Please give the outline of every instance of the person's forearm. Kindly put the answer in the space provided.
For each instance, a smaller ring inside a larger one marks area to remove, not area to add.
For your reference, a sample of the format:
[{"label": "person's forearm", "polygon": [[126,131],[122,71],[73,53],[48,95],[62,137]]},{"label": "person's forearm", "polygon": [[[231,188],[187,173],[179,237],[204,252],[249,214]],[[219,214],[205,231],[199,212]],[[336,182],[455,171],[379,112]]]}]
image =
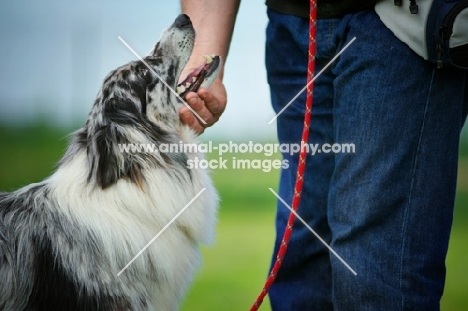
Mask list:
[{"label": "person's forearm", "polygon": [[[226,60],[233,31],[235,20],[239,5],[240,0],[181,0],[181,5],[182,13],[187,14],[191,19],[196,32],[196,37],[194,49],[189,63],[189,67],[195,67],[200,64],[203,55],[215,54],[221,56],[224,63]],[[221,67],[220,77],[222,80],[223,70]]]}]

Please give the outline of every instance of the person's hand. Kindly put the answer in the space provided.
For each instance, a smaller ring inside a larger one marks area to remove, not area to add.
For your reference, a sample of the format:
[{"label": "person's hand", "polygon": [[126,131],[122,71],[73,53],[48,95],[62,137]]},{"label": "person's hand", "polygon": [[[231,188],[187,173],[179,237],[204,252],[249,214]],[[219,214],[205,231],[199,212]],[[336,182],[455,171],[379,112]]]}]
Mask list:
[{"label": "person's hand", "polygon": [[198,134],[203,133],[206,128],[211,126],[218,121],[226,106],[227,100],[227,94],[224,86],[220,79],[216,79],[210,87],[210,89],[200,88],[197,93],[193,92],[188,93],[185,98],[187,103],[207,124],[203,124],[186,105],[182,106],[179,111],[179,114],[181,121],[189,126]]}]

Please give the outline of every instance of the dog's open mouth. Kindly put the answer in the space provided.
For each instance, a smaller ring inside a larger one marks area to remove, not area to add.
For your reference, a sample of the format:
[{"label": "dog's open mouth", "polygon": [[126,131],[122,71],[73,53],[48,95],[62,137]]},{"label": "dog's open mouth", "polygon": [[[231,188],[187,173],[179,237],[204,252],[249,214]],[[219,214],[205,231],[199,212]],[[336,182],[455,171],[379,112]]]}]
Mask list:
[{"label": "dog's open mouth", "polygon": [[197,92],[204,81],[214,73],[218,67],[220,63],[220,57],[216,55],[208,56],[204,55],[205,63],[197,68],[192,72],[179,84],[177,86],[176,90],[178,95],[183,98],[190,92]]}]

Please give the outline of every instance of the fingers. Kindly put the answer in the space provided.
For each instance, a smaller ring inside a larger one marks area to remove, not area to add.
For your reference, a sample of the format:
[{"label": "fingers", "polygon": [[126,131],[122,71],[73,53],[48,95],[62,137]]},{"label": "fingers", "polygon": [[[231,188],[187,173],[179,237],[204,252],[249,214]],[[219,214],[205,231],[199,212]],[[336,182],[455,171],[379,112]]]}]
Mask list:
[{"label": "fingers", "polygon": [[[211,126],[218,121],[222,113],[224,112],[227,100],[226,93],[223,83],[218,84],[214,83],[209,90],[207,89],[200,89],[197,93],[191,92],[185,97],[186,101],[190,107],[184,106],[179,110],[180,120],[192,128],[195,132],[199,134],[203,133],[204,129]],[[203,119],[203,121],[199,119]]]},{"label": "fingers", "polygon": [[[189,105],[194,111],[198,115],[195,115],[200,123],[205,127],[213,125],[217,120],[209,108],[205,100],[204,96],[193,92],[191,92],[186,96],[186,100]],[[203,121],[199,119],[203,119]],[[213,105],[213,103],[210,104]],[[205,123],[202,122],[205,121]]]},{"label": "fingers", "polygon": [[182,122],[186,124],[191,128],[198,134],[200,134],[204,132],[204,128],[201,124],[199,120],[197,118],[188,107],[184,106],[179,110],[179,115]]},{"label": "fingers", "polygon": [[204,102],[206,107],[210,112],[213,116],[217,117],[216,122],[217,120],[224,110],[221,104],[220,100],[219,100],[210,92],[206,89],[202,89],[197,93]]},{"label": "fingers", "polygon": [[197,94],[191,91],[186,97],[186,101],[190,107],[184,106],[179,110],[179,114],[182,122],[188,125],[198,134],[203,133],[205,128],[211,126],[219,119],[215,117],[207,107],[205,101]]}]

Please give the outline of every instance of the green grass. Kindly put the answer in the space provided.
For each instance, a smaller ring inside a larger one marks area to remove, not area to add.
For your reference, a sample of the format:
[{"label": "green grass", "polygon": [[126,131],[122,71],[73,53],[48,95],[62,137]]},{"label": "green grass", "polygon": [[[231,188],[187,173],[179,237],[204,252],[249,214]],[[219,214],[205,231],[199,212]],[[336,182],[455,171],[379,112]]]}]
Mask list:
[{"label": "green grass", "polygon": [[[275,199],[268,189],[277,187],[278,171],[274,170],[268,174],[258,170],[239,170],[227,169],[213,171],[213,177],[222,199],[217,232],[217,239],[214,245],[203,248],[203,266],[199,271],[182,307],[182,311],[203,310],[248,310],[261,289],[268,270],[274,236],[274,219]],[[66,131],[37,127],[39,128],[16,129],[0,128],[0,191],[11,190],[30,183],[39,181],[51,174],[57,161],[63,153],[67,144]],[[468,236],[468,157],[463,157],[460,162],[459,183],[456,204],[454,222],[447,261],[448,270],[445,293],[442,300],[442,310],[449,311],[468,310],[468,250],[466,240]],[[260,310],[270,310],[267,299]],[[232,154],[224,156],[231,162]],[[250,157],[254,155],[235,155],[239,157]],[[463,155],[468,148],[463,146]]]},{"label": "green grass", "polygon": [[[465,135],[462,135],[462,142],[460,146],[460,156],[464,158],[467,158],[468,156],[468,127],[466,126],[464,128],[465,131],[461,133]],[[465,124],[468,125],[468,121]]]},{"label": "green grass", "polygon": [[[222,211],[220,215],[216,244],[211,248],[204,248],[203,267],[199,272],[191,289],[184,303],[182,310],[204,310],[208,311],[223,310],[248,310],[260,291],[267,274],[274,237],[273,213],[252,212],[247,215],[241,212],[233,211]],[[265,302],[264,310],[268,310],[268,301]]]},{"label": "green grass", "polygon": [[[226,310],[249,310],[262,288],[268,272],[275,234],[274,230],[275,198],[267,187],[277,188],[278,173],[277,169],[265,174],[262,170],[242,170],[228,169],[212,171],[214,182],[220,193],[221,203],[216,243],[210,248],[204,248],[203,266],[196,278],[183,306],[182,310],[186,311],[199,310],[209,311]],[[254,155],[236,155],[235,158],[253,159]],[[266,299],[261,310],[270,310],[268,300]],[[233,155],[223,156],[231,163]]]},{"label": "green grass", "polygon": [[460,161],[459,169],[458,188],[454,215],[454,219],[449,247],[449,251],[446,259],[447,273],[446,285],[444,295],[441,302],[441,309],[449,311],[454,310],[468,310],[468,297],[467,293],[468,285],[468,249],[467,245],[468,229],[468,157],[463,157]]},{"label": "green grass", "polygon": [[53,171],[57,162],[63,154],[68,143],[67,136],[69,132],[63,129],[53,129],[45,127],[32,127],[30,128],[0,128],[0,191],[10,191],[24,185],[42,180],[46,176],[50,175]]}]

